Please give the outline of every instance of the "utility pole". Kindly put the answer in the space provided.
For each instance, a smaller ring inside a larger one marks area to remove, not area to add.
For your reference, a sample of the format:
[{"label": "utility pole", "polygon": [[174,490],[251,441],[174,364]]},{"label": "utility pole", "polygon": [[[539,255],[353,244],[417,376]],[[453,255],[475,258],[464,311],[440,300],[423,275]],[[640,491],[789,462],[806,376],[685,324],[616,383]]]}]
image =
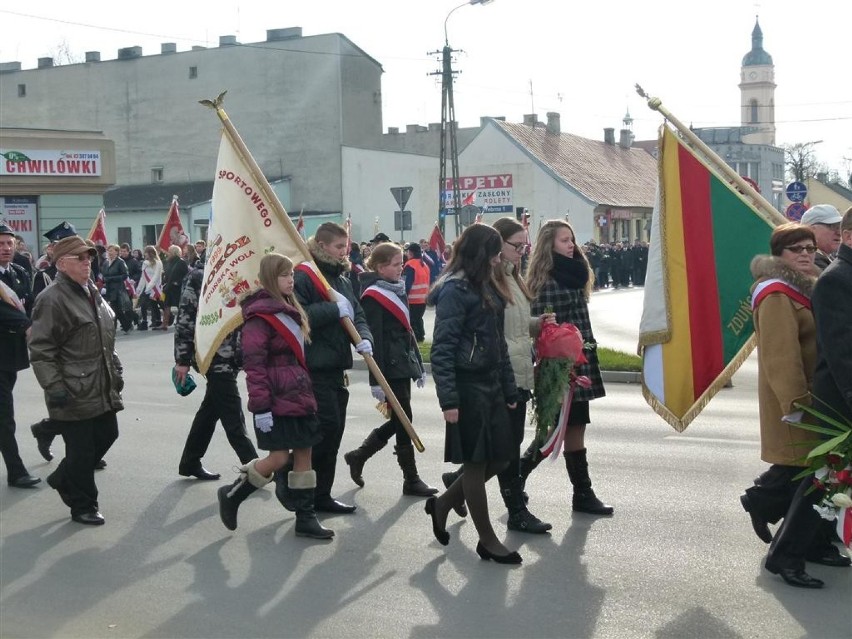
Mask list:
[{"label": "utility pole", "polygon": [[[453,88],[454,77],[457,72],[452,69],[452,54],[457,51],[451,48],[447,42],[441,52],[433,51],[432,55],[441,54],[441,70],[429,75],[441,75],[442,81],[442,109],[440,137],[439,206],[439,226],[442,232],[446,237],[445,215],[452,215],[455,220],[454,228],[456,238],[460,233],[460,226],[459,213],[461,205],[456,127]],[[449,151],[452,198],[445,208],[443,201],[447,180],[447,153]]]}]

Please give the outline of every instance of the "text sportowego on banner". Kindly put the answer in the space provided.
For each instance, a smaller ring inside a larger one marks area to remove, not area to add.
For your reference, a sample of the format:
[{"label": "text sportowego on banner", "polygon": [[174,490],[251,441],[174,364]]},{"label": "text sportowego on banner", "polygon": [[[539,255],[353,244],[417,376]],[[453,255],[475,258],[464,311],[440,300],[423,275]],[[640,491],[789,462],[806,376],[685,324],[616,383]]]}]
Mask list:
[{"label": "text sportowego on banner", "polygon": [[247,292],[259,286],[257,279],[260,261],[266,253],[275,252],[286,255],[296,264],[305,260],[304,255],[290,238],[284,226],[290,220],[281,220],[251,176],[250,171],[239,156],[227,136],[223,134],[217,164],[209,225],[207,255],[196,323],[196,347],[199,369],[205,373],[217,347],[225,336],[243,324],[239,299]]}]

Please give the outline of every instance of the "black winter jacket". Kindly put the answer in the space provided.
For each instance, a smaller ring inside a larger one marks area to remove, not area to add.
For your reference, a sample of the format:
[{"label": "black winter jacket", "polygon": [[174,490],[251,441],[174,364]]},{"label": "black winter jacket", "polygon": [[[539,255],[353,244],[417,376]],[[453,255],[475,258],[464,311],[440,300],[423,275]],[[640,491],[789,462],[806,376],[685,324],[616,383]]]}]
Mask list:
[{"label": "black winter jacket", "polygon": [[506,402],[510,404],[517,402],[518,394],[503,332],[504,320],[504,304],[490,284],[485,290],[492,300],[492,306],[487,305],[479,294],[471,288],[468,282],[459,275],[453,274],[437,282],[428,302],[436,307],[436,314],[431,353],[432,373],[441,410],[459,408],[459,391],[456,377],[486,376],[497,371]]},{"label": "black winter jacket", "polygon": [[[373,357],[386,379],[419,379],[423,373],[422,361],[417,343],[412,332],[406,329],[401,322],[378,302],[370,297],[362,295],[361,302],[373,339]],[[380,278],[373,272],[361,273],[359,280],[361,290],[364,291]],[[370,372],[370,384],[374,386],[378,383]],[[400,298],[403,304],[407,306],[407,297],[404,293]]]},{"label": "black winter jacket", "polygon": [[[353,364],[351,342],[341,323],[337,304],[333,301],[328,301],[323,293],[319,291],[307,274],[298,269],[295,272],[294,294],[307,314],[311,331],[311,343],[306,345],[306,360],[310,372],[327,371],[337,371],[350,369]],[[349,260],[336,261],[324,251],[311,239],[308,244],[315,263],[331,287],[349,300],[352,304],[354,311],[354,324],[361,338],[365,340],[374,341],[361,306],[355,296],[348,276]]]}]

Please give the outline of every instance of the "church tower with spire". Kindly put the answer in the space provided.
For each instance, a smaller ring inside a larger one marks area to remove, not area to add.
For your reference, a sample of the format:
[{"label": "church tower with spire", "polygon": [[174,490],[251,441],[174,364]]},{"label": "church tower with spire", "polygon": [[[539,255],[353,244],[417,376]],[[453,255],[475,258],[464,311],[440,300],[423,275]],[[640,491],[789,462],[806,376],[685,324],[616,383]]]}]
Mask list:
[{"label": "church tower with spire", "polygon": [[774,79],[774,65],[771,55],[763,49],[763,34],[757,18],[752,33],[752,49],[743,57],[741,69],[741,80],[739,86],[741,93],[741,123],[743,127],[756,128],[756,132],[744,136],[743,141],[747,143],[775,145],[775,120],[774,93],[776,86]]}]

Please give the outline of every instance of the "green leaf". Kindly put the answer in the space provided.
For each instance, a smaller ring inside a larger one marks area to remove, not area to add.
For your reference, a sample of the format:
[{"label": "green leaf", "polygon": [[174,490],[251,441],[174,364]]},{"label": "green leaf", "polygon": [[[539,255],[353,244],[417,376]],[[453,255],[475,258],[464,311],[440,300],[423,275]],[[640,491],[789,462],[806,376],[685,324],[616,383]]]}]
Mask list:
[{"label": "green leaf", "polygon": [[852,433],[852,430],[845,433],[825,442],[811,451],[807,456],[810,458],[830,453],[835,448],[844,442]]},{"label": "green leaf", "polygon": [[837,429],[833,429],[822,426],[801,422],[793,424],[797,427],[802,429],[827,435],[833,437],[839,436],[848,431]]},{"label": "green leaf", "polygon": [[795,401],[794,406],[812,415],[817,417],[823,421],[840,429],[843,431],[852,431],[852,423],[848,423],[842,422],[819,411],[810,406],[805,406]]}]

